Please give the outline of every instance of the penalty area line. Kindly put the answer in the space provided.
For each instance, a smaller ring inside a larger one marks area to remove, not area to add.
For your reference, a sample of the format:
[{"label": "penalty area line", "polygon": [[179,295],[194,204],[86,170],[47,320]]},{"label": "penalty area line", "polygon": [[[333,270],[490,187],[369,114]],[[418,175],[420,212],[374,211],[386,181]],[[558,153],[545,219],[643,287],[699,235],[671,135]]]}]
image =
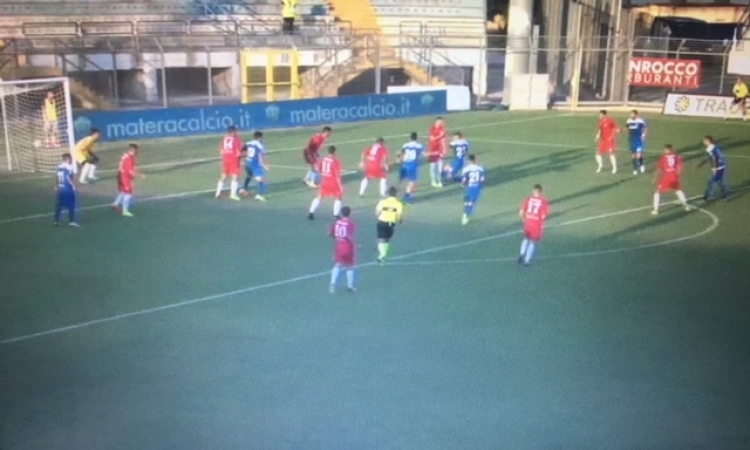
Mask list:
[{"label": "penalty area line", "polygon": [[[29,334],[1,340],[0,345],[5,345],[68,332],[103,324],[166,311],[173,309],[225,299],[266,289],[283,286],[330,275],[330,270],[327,270],[308,274],[230,291],[182,301],[155,307],[110,316]],[[473,245],[521,234],[521,230],[512,230],[488,236],[445,245],[437,246],[396,256],[388,260],[396,262],[410,258]],[[651,206],[635,208],[572,220],[553,225],[551,227],[562,227],[584,222],[627,214],[647,209]],[[360,268],[375,266],[376,262],[372,261],[356,266]],[[718,218],[716,218],[716,226],[718,226]]]}]

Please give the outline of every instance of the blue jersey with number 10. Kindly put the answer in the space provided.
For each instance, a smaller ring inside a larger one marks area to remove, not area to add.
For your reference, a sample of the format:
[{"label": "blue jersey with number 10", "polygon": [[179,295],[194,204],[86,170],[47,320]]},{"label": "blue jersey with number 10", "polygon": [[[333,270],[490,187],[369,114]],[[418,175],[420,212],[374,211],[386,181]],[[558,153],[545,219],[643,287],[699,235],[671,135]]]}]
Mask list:
[{"label": "blue jersey with number 10", "polygon": [[642,152],[644,149],[645,134],[647,126],[645,121],[639,117],[629,118],[626,123],[628,130],[629,136],[630,150],[633,152]]}]

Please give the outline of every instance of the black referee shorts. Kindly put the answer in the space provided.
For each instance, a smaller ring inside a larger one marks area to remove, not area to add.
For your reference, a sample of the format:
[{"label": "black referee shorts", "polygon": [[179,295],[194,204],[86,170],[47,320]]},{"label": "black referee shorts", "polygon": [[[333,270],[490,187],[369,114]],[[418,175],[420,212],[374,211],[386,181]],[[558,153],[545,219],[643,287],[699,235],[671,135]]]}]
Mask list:
[{"label": "black referee shorts", "polygon": [[89,154],[86,158],[85,163],[92,164],[98,164],[100,160],[99,159],[96,155],[92,154]]},{"label": "black referee shorts", "polygon": [[737,105],[741,104],[743,105],[746,103],[747,97],[735,97],[733,101],[732,100],[732,105]]},{"label": "black referee shorts", "polygon": [[377,239],[382,240],[390,240],[394,233],[395,224],[393,223],[378,221],[376,227]]}]

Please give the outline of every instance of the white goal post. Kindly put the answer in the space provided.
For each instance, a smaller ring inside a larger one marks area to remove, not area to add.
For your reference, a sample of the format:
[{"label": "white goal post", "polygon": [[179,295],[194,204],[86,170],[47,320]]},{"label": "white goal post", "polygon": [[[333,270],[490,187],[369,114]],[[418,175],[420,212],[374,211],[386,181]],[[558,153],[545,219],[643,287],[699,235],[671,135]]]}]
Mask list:
[{"label": "white goal post", "polygon": [[70,85],[68,77],[51,78],[7,81],[0,81],[0,171],[27,172],[45,172],[54,171],[61,159],[61,154],[74,151],[74,127],[71,100]]}]

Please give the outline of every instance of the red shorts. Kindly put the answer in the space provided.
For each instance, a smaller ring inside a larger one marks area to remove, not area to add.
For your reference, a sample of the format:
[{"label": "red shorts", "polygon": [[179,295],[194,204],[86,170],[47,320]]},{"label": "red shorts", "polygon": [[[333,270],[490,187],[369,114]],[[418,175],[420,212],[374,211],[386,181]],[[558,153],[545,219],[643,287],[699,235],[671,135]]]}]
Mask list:
[{"label": "red shorts", "polygon": [[604,140],[600,140],[598,150],[599,154],[607,154],[611,152],[615,152],[616,150],[616,141],[613,139],[608,139]]},{"label": "red shorts", "polygon": [[332,198],[341,199],[343,196],[343,189],[340,184],[334,185],[321,184],[319,190],[319,196],[322,198]]},{"label": "red shorts", "polygon": [[312,165],[316,164],[318,158],[314,151],[312,152],[306,149],[304,150],[303,151],[303,156],[304,160],[308,165]]},{"label": "red shorts", "polygon": [[122,176],[122,174],[118,174],[118,192],[125,194],[132,194],[134,190],[134,184],[133,180],[126,177]]},{"label": "red shorts", "polygon": [[335,251],[334,258],[335,262],[347,266],[351,266],[355,265],[355,253],[354,248],[352,244],[342,242],[337,244]]},{"label": "red shorts", "polygon": [[681,181],[679,177],[673,176],[665,176],[660,179],[658,186],[658,192],[662,192],[673,191],[681,190]]},{"label": "red shorts", "polygon": [[365,167],[365,174],[366,178],[371,179],[384,179],[388,177],[387,171],[381,166],[375,166],[373,167]]},{"label": "red shorts", "polygon": [[532,224],[528,224],[524,226],[524,234],[526,238],[535,241],[540,241],[543,236],[543,227],[540,225]]},{"label": "red shorts", "polygon": [[237,176],[240,174],[240,162],[239,158],[229,157],[223,157],[223,164],[222,173],[226,175]]},{"label": "red shorts", "polygon": [[428,162],[432,163],[437,162],[443,158],[444,152],[444,147],[440,144],[432,144],[429,151]]}]

